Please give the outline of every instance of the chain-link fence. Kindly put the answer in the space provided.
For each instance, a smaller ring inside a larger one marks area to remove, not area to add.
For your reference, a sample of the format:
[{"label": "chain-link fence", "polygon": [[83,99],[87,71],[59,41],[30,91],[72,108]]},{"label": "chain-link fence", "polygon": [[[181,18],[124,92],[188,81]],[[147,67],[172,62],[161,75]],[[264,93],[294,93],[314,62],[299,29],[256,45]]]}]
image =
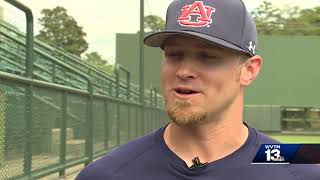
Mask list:
[{"label": "chain-link fence", "polygon": [[[9,20],[0,18],[0,134],[0,179],[12,179],[27,178],[36,179],[58,171],[61,176],[65,173],[66,168],[83,163],[87,164],[98,157],[136,137],[140,136],[157,128],[166,121],[166,116],[161,107],[161,100],[158,94],[152,91],[147,96],[147,107],[138,103],[139,95],[135,86],[131,85],[129,71],[125,79],[120,72],[123,67],[116,68],[115,75],[107,75],[85,63],[70,54],[54,48],[37,40],[33,45],[32,20],[32,15],[28,8],[13,0],[9,1],[19,8],[16,8],[4,2],[5,11],[12,9],[18,11],[25,16],[21,10],[28,11],[29,23],[24,29],[30,30],[24,32],[15,22],[22,21],[26,24],[24,19]],[[4,17],[1,11],[0,17]],[[16,16],[10,16],[11,19]]]},{"label": "chain-link fence", "polygon": [[[41,82],[34,82],[18,77],[1,74],[0,75],[1,82],[0,89],[1,94],[0,111],[0,156],[1,160],[0,169],[0,179],[6,179],[27,176],[39,177],[45,175],[42,171],[49,168],[53,169],[50,173],[56,172],[59,166],[77,161],[83,159],[81,163],[88,162],[89,156],[96,157],[134,138],[152,130],[160,126],[165,118],[165,114],[162,110],[150,107],[145,109],[145,123],[140,121],[141,106],[138,104],[130,103],[101,96],[96,96],[93,100],[93,106],[89,107],[90,103],[89,93],[59,86],[46,84]],[[90,107],[93,111],[91,119],[90,114]],[[28,165],[31,170],[28,175]],[[144,123],[144,130],[140,127]],[[93,150],[88,149],[88,146],[93,148]],[[90,132],[94,133],[90,137]]]}]

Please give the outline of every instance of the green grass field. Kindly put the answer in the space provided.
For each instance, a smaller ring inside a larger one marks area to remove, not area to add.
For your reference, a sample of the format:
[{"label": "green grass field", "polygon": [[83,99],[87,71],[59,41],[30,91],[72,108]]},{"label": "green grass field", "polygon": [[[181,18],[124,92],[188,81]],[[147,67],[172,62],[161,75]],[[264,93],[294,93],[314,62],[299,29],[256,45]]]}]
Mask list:
[{"label": "green grass field", "polygon": [[273,138],[283,143],[314,143],[320,144],[320,135],[310,136],[312,135],[269,135]]}]

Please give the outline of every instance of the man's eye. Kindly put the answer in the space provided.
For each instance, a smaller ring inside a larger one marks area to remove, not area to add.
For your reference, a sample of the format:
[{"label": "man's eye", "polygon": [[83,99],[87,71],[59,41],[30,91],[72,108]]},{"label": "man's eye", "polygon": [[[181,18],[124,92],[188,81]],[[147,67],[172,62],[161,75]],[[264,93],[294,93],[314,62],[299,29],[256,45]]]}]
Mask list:
[{"label": "man's eye", "polygon": [[217,58],[218,57],[208,54],[199,54],[198,57],[199,59],[204,60],[216,60]]},{"label": "man's eye", "polygon": [[198,56],[198,59],[203,63],[205,63],[209,65],[210,64],[215,64],[215,65],[220,63],[221,61],[221,60],[218,56],[207,54],[202,54]]},{"label": "man's eye", "polygon": [[177,58],[184,56],[183,55],[182,53],[174,52],[168,52],[170,53],[166,53],[167,58],[168,57]]},{"label": "man's eye", "polygon": [[201,58],[199,59],[210,59],[215,58],[207,54],[202,54],[198,56]]}]

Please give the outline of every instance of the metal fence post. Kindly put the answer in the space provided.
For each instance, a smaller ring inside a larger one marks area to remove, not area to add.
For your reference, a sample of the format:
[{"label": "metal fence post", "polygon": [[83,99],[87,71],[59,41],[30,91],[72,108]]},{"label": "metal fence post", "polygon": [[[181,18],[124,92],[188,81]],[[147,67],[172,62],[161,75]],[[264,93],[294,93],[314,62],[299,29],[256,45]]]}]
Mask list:
[{"label": "metal fence post", "polygon": [[155,98],[154,96],[155,100],[154,98],[155,106],[156,108],[158,106],[157,99],[157,89],[155,87],[154,90]]},{"label": "metal fence post", "polygon": [[[59,156],[60,160],[60,164],[64,165],[66,160],[66,139],[67,139],[66,135],[67,117],[67,96],[68,94],[65,90],[62,95],[62,117],[60,123],[61,124],[60,129],[60,152]],[[61,169],[63,170],[59,171],[59,176],[61,176],[65,175],[65,169]]]},{"label": "metal fence post", "polygon": [[[116,113],[117,129],[117,135],[116,140],[117,146],[120,146],[120,106],[119,102],[117,102],[116,109]],[[114,69],[115,74],[116,78],[116,98],[119,98],[120,84],[119,69],[119,65],[117,64]]]},{"label": "metal fence post", "polygon": [[56,65],[54,62],[52,65],[52,82],[55,83],[56,79]]},{"label": "metal fence post", "polygon": [[139,133],[138,132],[138,124],[139,120],[138,119],[138,111],[139,107],[136,107],[135,110],[135,137],[138,137]]},{"label": "metal fence post", "polygon": [[150,106],[154,105],[153,104],[153,87],[152,89],[151,87],[149,91],[151,92],[149,92]]},{"label": "metal fence post", "polygon": [[26,176],[30,177],[31,175],[32,154],[32,100],[33,96],[32,89],[32,85],[29,84],[26,88],[25,93],[25,118],[26,122],[25,127],[25,141],[24,160],[24,176]]},{"label": "metal fence post", "polygon": [[[125,72],[127,80],[126,79],[127,87],[127,96],[126,98],[129,102],[130,96],[130,73],[127,69],[123,67],[119,64],[116,64],[114,70],[114,71],[116,78],[116,97],[119,98],[120,98],[120,72],[121,70]],[[120,143],[120,106],[118,102],[117,105],[117,127],[118,125],[117,132],[117,144],[119,147]],[[129,104],[128,106],[128,125],[129,131],[128,129],[128,134],[127,138],[129,139],[130,133],[130,115]]]},{"label": "metal fence post", "polygon": [[110,80],[108,83],[108,90],[109,96],[112,96],[112,87],[113,89],[112,82]]},{"label": "metal fence post", "polygon": [[[26,142],[25,140],[24,162],[24,175],[30,177],[31,175],[32,153],[32,108],[33,108],[32,104],[33,96],[32,89],[32,85],[30,84],[26,87],[25,92],[25,117],[26,121],[25,128],[25,136]],[[34,78],[33,77],[33,15],[31,9],[27,7],[21,3],[15,0],[4,0],[24,12],[26,16],[27,25],[26,29],[27,33],[26,38],[26,71],[25,76],[30,79]]]},{"label": "metal fence post", "polygon": [[[128,140],[132,139],[131,138],[131,107],[129,103],[127,107],[128,107]],[[127,69],[126,72],[127,70],[127,77],[126,75],[127,79],[127,100],[130,101],[130,73]]]},{"label": "metal fence post", "polygon": [[105,130],[104,128],[105,132],[104,130],[105,137],[104,146],[105,144],[105,148],[108,152],[109,147],[109,143],[108,145],[109,139],[109,121],[108,106],[108,102],[105,101],[104,104],[104,121],[105,119],[104,123],[105,127],[104,126]]},{"label": "metal fence post", "polygon": [[93,121],[93,85],[91,81],[91,80],[88,79],[88,89],[89,95],[87,107],[87,120],[86,124],[88,129],[86,143],[86,156],[88,157],[88,161],[84,164],[87,165],[91,162],[92,162],[93,158],[93,126],[94,128]]},{"label": "metal fence post", "polygon": [[[126,69],[122,68],[126,73],[127,83],[127,99],[129,102],[130,98],[130,89],[131,91],[130,86],[130,72]],[[121,66],[119,67],[121,68]]]},{"label": "metal fence post", "polygon": [[144,92],[144,45],[143,41],[144,37],[144,0],[140,0],[140,23],[139,42],[139,60],[140,58],[139,66],[140,74],[139,72],[140,94],[140,101],[141,109],[140,107],[142,126],[142,131],[143,135],[145,133],[144,116],[144,107],[145,103]]}]

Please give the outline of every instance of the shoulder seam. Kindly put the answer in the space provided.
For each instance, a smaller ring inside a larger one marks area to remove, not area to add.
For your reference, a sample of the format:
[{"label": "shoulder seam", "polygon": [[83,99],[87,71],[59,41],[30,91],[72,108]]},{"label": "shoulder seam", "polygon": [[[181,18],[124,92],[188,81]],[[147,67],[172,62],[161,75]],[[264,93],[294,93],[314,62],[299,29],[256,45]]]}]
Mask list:
[{"label": "shoulder seam", "polygon": [[114,173],[110,178],[110,180],[114,179],[113,178],[120,170],[126,166],[132,161],[136,160],[138,158],[143,154],[148,151],[152,149],[152,146],[156,145],[155,144],[155,143],[154,141],[151,145],[146,147],[146,150],[143,151],[135,157],[130,160],[126,163],[124,164],[114,171]]}]

